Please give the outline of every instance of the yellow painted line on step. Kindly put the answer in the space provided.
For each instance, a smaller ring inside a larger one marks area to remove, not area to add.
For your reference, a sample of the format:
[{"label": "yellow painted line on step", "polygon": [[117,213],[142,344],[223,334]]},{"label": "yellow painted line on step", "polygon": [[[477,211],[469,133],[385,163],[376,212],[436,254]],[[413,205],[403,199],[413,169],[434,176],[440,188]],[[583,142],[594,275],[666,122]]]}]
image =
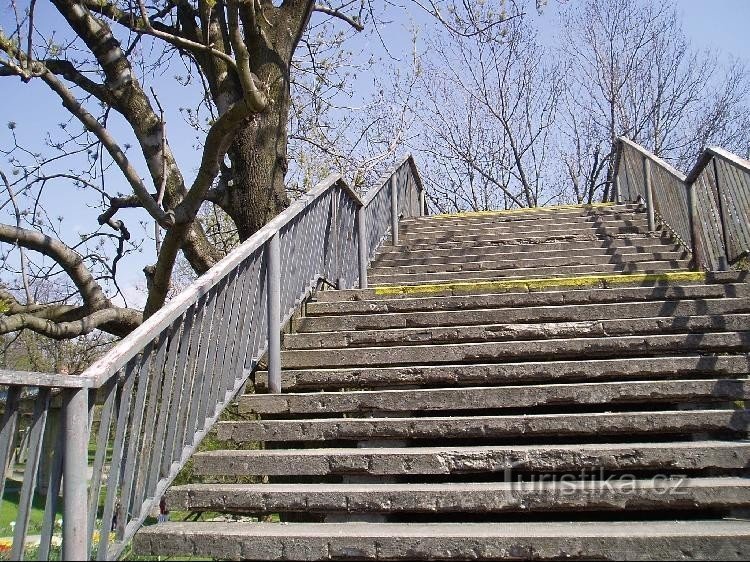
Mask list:
[{"label": "yellow painted line on step", "polygon": [[547,212],[563,210],[584,209],[607,207],[616,205],[616,203],[610,202],[604,203],[597,203],[578,205],[560,205],[539,207],[520,208],[505,210],[467,211],[463,212],[439,214],[426,217],[431,219],[460,218],[517,214],[539,212]]},{"label": "yellow painted line on step", "polygon": [[459,282],[434,284],[378,286],[373,288],[375,295],[428,294],[448,291],[457,292],[471,292],[485,290],[507,290],[520,289],[526,291],[540,290],[548,288],[563,287],[585,288],[590,287],[625,285],[641,283],[676,282],[704,282],[706,278],[706,272],[680,271],[654,274],[625,274],[593,275],[553,278],[531,279],[516,279],[470,282]]}]

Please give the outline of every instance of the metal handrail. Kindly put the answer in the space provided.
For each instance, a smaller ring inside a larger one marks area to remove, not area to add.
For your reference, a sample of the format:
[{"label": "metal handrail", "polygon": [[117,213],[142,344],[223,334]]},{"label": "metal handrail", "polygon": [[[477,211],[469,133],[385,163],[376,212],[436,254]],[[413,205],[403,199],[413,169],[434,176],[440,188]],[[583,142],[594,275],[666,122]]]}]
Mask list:
[{"label": "metal handrail", "polygon": [[656,218],[693,256],[694,269],[724,270],[750,251],[750,162],[718,147],[710,147],[704,150],[689,173],[683,174],[661,158],[629,139],[622,137],[618,138],[614,170],[613,200],[634,202],[640,199],[645,201],[650,232],[656,230]]},{"label": "metal handrail", "polygon": [[[8,389],[0,403],[4,407],[0,429],[0,461],[5,470],[25,435],[26,462],[12,553],[14,560],[23,555],[32,499],[41,477],[49,488],[39,549],[40,559],[49,558],[60,485],[63,489],[63,559],[116,559],[231,400],[242,388],[263,354],[267,356],[270,391],[281,391],[280,329],[324,278],[342,288],[367,287],[367,265],[388,235],[397,243],[399,218],[424,214],[424,189],[413,158],[408,155],[363,196],[349,187],[338,173],[330,175],[239,246],[78,376],[0,370],[0,385]],[[6,470],[0,476],[0,498],[6,482]],[[89,461],[89,441],[95,440],[94,457]],[[30,419],[27,412],[32,393],[34,406]],[[61,425],[51,422],[62,417]]]}]

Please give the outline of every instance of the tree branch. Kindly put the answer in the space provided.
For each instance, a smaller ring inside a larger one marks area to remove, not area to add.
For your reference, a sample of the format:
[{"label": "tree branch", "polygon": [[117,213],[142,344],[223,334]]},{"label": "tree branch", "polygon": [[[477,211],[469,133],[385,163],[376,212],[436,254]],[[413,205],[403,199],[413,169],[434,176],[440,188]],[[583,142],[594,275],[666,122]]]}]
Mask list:
[{"label": "tree branch", "polygon": [[128,334],[142,323],[141,313],[135,310],[116,307],[110,307],[94,311],[77,320],[56,322],[52,320],[35,314],[23,313],[14,314],[9,316],[0,316],[0,334],[5,334],[21,330],[28,329],[45,336],[55,339],[68,339],[87,334],[97,329],[122,337]]},{"label": "tree branch", "polygon": [[95,310],[110,306],[109,301],[101,288],[84,264],[81,256],[62,242],[36,231],[4,224],[0,224],[0,241],[21,246],[40,253],[52,259],[60,265],[76,286],[80,293],[86,306],[90,310]]},{"label": "tree branch", "polygon": [[358,31],[363,31],[365,28],[361,23],[352,17],[337,10],[320,4],[315,4],[312,11],[314,11],[326,14],[339,19],[345,22]]}]

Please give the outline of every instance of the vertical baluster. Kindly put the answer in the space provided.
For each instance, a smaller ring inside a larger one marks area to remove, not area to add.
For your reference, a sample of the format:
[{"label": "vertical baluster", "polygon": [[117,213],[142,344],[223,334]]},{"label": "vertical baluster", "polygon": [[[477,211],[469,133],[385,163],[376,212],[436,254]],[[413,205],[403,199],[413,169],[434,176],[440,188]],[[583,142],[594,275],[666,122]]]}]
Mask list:
[{"label": "vertical baluster", "polygon": [[151,459],[156,454],[157,444],[153,439],[155,427],[156,414],[162,382],[164,375],[164,365],[167,343],[169,339],[169,328],[165,328],[160,335],[154,360],[146,372],[150,382],[147,396],[145,417],[143,423],[142,444],[138,451],[138,467],[136,475],[136,484],[131,505],[131,512],[134,518],[142,518],[143,501],[148,492],[146,488],[148,471]]},{"label": "vertical baluster", "polygon": [[16,434],[16,430],[19,414],[18,409],[20,396],[22,387],[18,386],[10,386],[7,392],[5,409],[2,420],[2,426],[0,429],[0,470],[2,470],[2,474],[0,474],[0,503],[4,495],[6,476],[9,463],[11,458]]},{"label": "vertical baluster", "polygon": [[88,560],[89,548],[87,532],[87,506],[88,430],[88,414],[89,410],[88,389],[78,389],[66,390],[64,399],[65,433],[63,476],[64,511],[63,516],[63,560]]},{"label": "vertical baluster", "polygon": [[194,416],[197,417],[198,394],[201,383],[202,373],[199,368],[200,353],[202,348],[206,345],[203,332],[206,325],[210,323],[210,318],[207,314],[210,301],[210,294],[205,294],[199,299],[196,311],[196,317],[190,340],[190,348],[188,357],[186,373],[189,378],[185,384],[186,413],[181,413],[178,421],[173,452],[173,459],[179,461],[182,457],[184,447],[192,442],[193,436],[192,430],[194,423]]},{"label": "vertical baluster", "polygon": [[38,466],[41,455],[44,432],[48,410],[50,392],[49,388],[39,388],[35,401],[31,424],[28,429],[29,434],[28,447],[28,454],[24,471],[22,485],[19,496],[18,510],[16,516],[16,524],[14,530],[11,560],[23,560],[24,546],[31,510]]},{"label": "vertical baluster", "polygon": [[265,248],[258,258],[259,262],[259,271],[257,279],[256,295],[252,309],[252,315],[251,326],[253,326],[252,336],[248,351],[246,354],[244,365],[245,370],[250,370],[254,369],[260,357],[263,344],[267,337],[267,322],[268,318],[267,309],[267,269],[266,254]]},{"label": "vertical baluster", "polygon": [[236,267],[230,274],[230,284],[228,288],[223,317],[220,326],[219,338],[217,344],[217,357],[214,369],[214,379],[212,383],[210,401],[206,416],[210,418],[216,414],[216,409],[223,395],[225,366],[231,359],[226,355],[230,349],[230,341],[234,318],[236,314],[242,290],[242,278],[239,274],[241,267]]},{"label": "vertical baluster", "polygon": [[358,255],[359,277],[359,289],[368,289],[368,278],[367,274],[368,256],[368,245],[366,233],[366,212],[364,206],[358,206],[356,213],[357,233]]},{"label": "vertical baluster", "polygon": [[140,441],[141,428],[145,407],[146,395],[149,379],[148,373],[153,349],[153,340],[147,344],[142,354],[137,373],[138,382],[129,429],[126,434],[128,439],[128,444],[123,475],[123,486],[117,518],[116,539],[122,540],[131,513],[130,508],[135,481],[137,467],[136,463]]},{"label": "vertical baluster", "polygon": [[643,177],[646,199],[648,222],[648,228],[649,232],[653,232],[656,230],[655,221],[655,214],[653,193],[651,173],[651,162],[647,157],[643,157]]},{"label": "vertical baluster", "polygon": [[268,368],[269,390],[272,394],[281,392],[280,321],[280,246],[279,234],[277,231],[266,244],[266,253],[267,267],[266,271],[267,309],[268,356]]},{"label": "vertical baluster", "polygon": [[252,277],[254,261],[251,256],[243,261],[240,265],[239,281],[241,289],[241,297],[234,307],[234,320],[231,329],[232,335],[228,355],[224,362],[223,389],[224,394],[234,388],[234,381],[242,377],[243,373],[239,370],[237,357],[244,352],[243,337],[245,329],[245,324],[247,317],[246,312],[249,300],[253,292],[253,282]]},{"label": "vertical baluster", "polygon": [[245,366],[248,356],[252,357],[255,351],[253,348],[253,339],[250,335],[256,333],[258,329],[254,322],[254,313],[256,309],[260,307],[259,297],[261,288],[264,282],[264,278],[261,269],[262,252],[259,257],[256,253],[247,260],[251,263],[247,274],[248,278],[246,285],[246,301],[242,308],[243,322],[241,334],[239,341],[239,348],[235,355],[235,363],[233,371],[238,373],[238,376],[244,376]]},{"label": "vertical baluster", "polygon": [[203,368],[205,373],[203,381],[203,388],[200,395],[200,404],[196,422],[196,431],[204,429],[207,416],[209,412],[213,410],[213,405],[208,406],[212,399],[212,393],[215,376],[218,346],[218,341],[221,336],[222,326],[228,299],[227,296],[230,292],[232,288],[229,278],[225,277],[219,282],[213,313],[210,336],[207,343],[211,344],[210,345]]},{"label": "vertical baluster", "polygon": [[702,269],[702,266],[705,261],[703,253],[702,243],[700,231],[698,227],[699,220],[694,182],[686,185],[689,213],[689,228],[691,239],[692,258],[691,267],[693,270],[698,271]]},{"label": "vertical baluster", "polygon": [[196,310],[196,305],[192,305],[183,316],[183,324],[178,347],[179,352],[175,368],[175,379],[172,402],[168,418],[166,422],[167,431],[160,469],[160,476],[165,477],[169,474],[171,465],[175,459],[177,448],[182,446],[178,438],[179,424],[184,424],[184,420],[187,415],[187,411],[192,384],[191,378],[187,372],[192,332]]},{"label": "vertical baluster", "polygon": [[720,225],[721,241],[723,245],[723,251],[719,256],[719,269],[726,272],[729,268],[729,253],[730,251],[726,221],[726,212],[722,195],[722,184],[720,180],[716,157],[712,157],[712,161],[716,190],[718,216]]},{"label": "vertical baluster", "polygon": [[112,415],[117,392],[118,373],[109,380],[102,389],[106,396],[101,413],[99,430],[97,435],[95,455],[90,490],[87,535],[89,543],[91,541],[98,511],[99,498],[101,490],[101,481],[108,445]]},{"label": "vertical baluster", "polygon": [[169,331],[168,354],[164,366],[164,377],[161,392],[161,397],[156,424],[156,430],[154,438],[154,452],[151,456],[146,487],[147,497],[153,497],[159,478],[163,457],[166,456],[167,444],[166,436],[167,432],[167,418],[176,407],[173,401],[175,392],[174,383],[176,377],[175,368],[181,335],[181,328],[185,320],[185,313],[173,321]]},{"label": "vertical baluster", "polygon": [[47,495],[45,500],[45,504],[42,527],[40,533],[40,542],[37,560],[48,560],[51,547],[51,543],[54,532],[55,519],[56,515],[62,481],[64,441],[65,437],[65,427],[64,420],[60,420],[55,435],[49,435],[53,441],[52,464],[48,478],[47,485]]},{"label": "vertical baluster", "polygon": [[130,405],[139,363],[138,358],[132,358],[125,367],[124,378],[117,397],[118,406],[115,418],[116,422],[115,435],[106,490],[105,502],[101,522],[100,539],[97,554],[97,561],[106,559],[109,540],[109,533],[113,526],[113,521],[120,482],[121,468],[125,445],[126,433],[130,411]]}]

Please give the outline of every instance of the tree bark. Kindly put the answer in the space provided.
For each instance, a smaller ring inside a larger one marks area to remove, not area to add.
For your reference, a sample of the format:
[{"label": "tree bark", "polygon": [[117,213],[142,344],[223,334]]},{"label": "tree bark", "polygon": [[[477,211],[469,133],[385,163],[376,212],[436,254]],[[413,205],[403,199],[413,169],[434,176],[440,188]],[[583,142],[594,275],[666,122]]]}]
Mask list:
[{"label": "tree bark", "polygon": [[287,169],[287,121],[289,108],[288,97],[282,102],[276,104],[263,113],[255,115],[244,124],[236,136],[230,150],[233,173],[233,182],[228,191],[228,204],[225,209],[237,226],[240,240],[245,240],[290,204],[284,185],[284,179]]}]

